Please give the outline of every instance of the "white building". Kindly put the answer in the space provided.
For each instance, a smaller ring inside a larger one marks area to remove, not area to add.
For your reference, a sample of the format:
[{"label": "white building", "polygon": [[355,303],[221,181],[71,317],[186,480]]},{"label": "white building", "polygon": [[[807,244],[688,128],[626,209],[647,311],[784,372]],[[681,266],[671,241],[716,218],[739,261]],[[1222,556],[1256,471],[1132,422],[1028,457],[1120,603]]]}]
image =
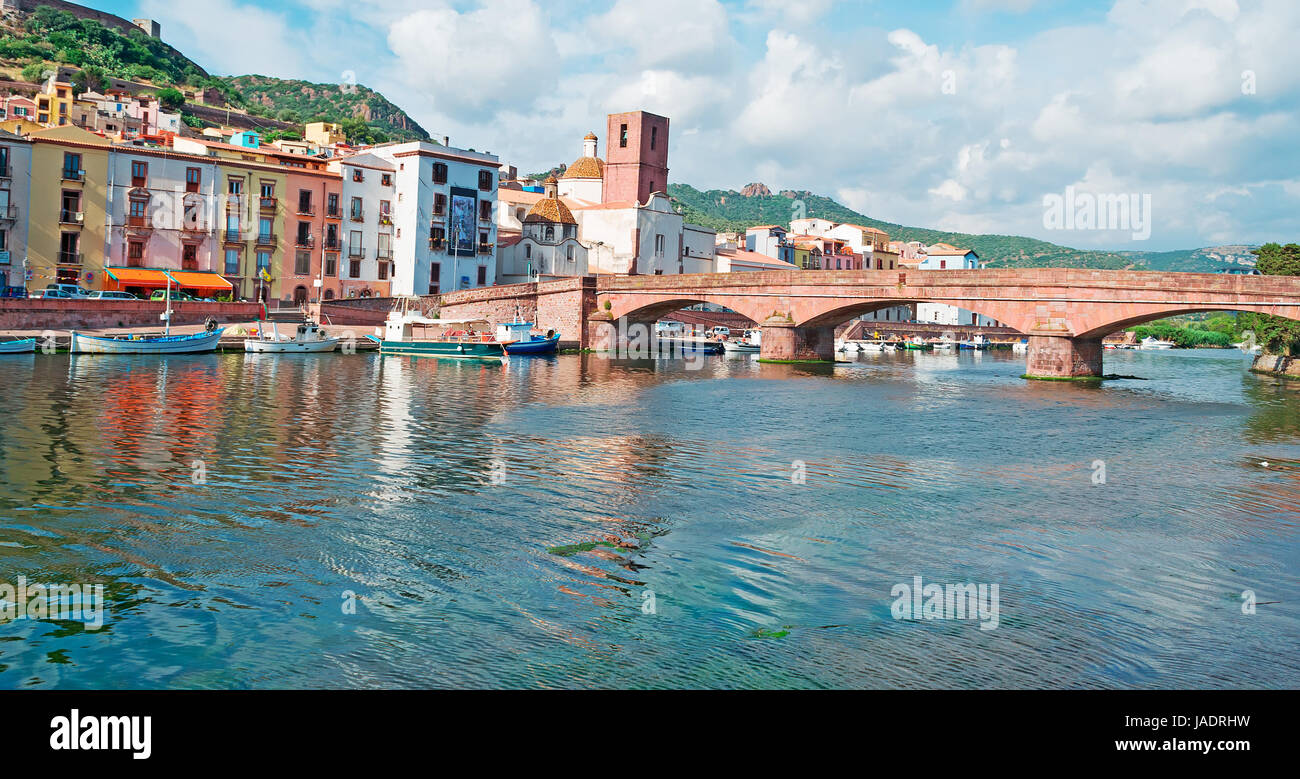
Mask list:
[{"label": "white building", "polygon": [[[393,255],[395,266],[392,287],[393,295],[428,294],[496,284],[497,266],[496,250],[498,222],[497,181],[500,162],[497,156],[425,142],[408,142],[375,147],[367,155],[384,159],[394,168],[396,201],[394,206]],[[350,177],[344,176],[345,189]]]},{"label": "white building", "polygon": [[[394,279],[394,250],[395,236],[393,207],[397,196],[396,179],[397,167],[388,160],[374,153],[366,153],[331,161],[327,169],[342,175],[341,194],[342,216],[340,242],[342,246],[339,274],[343,297],[348,297],[350,285],[391,289]],[[416,224],[410,221],[411,231],[415,231]]]},{"label": "white building", "polygon": [[0,129],[0,288],[7,286],[24,286],[27,251],[28,217],[27,211],[30,198],[32,151],[31,142],[20,136]]},{"label": "white building", "polygon": [[[980,267],[978,256],[973,250],[955,247],[949,244],[941,243],[928,247],[916,262],[917,270],[972,270]],[[974,325],[984,327],[1000,326],[1001,323],[994,319],[956,306],[930,303],[917,303],[917,321],[947,325]]]},{"label": "white building", "polygon": [[519,283],[546,279],[550,277],[579,276],[588,273],[588,250],[578,239],[578,222],[568,207],[558,196],[556,179],[552,176],[545,184],[545,193],[528,210],[521,221],[523,233],[500,240],[497,251],[499,283]]}]

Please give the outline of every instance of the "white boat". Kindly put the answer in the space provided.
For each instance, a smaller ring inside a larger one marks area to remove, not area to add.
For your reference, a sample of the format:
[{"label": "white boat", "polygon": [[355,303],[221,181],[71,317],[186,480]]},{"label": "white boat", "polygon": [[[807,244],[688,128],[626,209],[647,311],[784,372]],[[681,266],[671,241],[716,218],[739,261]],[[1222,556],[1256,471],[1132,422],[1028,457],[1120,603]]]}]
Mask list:
[{"label": "white boat", "polygon": [[886,342],[881,344],[881,349],[885,352],[896,352],[898,347],[893,343]]},{"label": "white boat", "polygon": [[152,337],[112,336],[89,336],[75,332],[71,333],[70,354],[168,354],[210,352],[216,350],[225,328],[218,328],[201,333],[188,335]]},{"label": "white boat", "polygon": [[275,324],[270,322],[272,331],[268,334],[264,326],[259,327],[258,338],[249,338],[244,341],[245,352],[254,353],[321,353],[335,351],[341,339],[328,337],[327,333],[314,322],[308,321],[297,326],[297,332],[293,338],[281,337]]},{"label": "white boat", "polygon": [[35,351],[36,338],[29,338],[19,340],[0,342],[0,354],[7,354],[30,353]]},{"label": "white boat", "polygon": [[1144,350],[1165,350],[1174,348],[1177,345],[1170,341],[1161,340],[1154,337],[1146,337],[1140,343],[1140,348]]},{"label": "white boat", "polygon": [[761,351],[761,330],[755,329],[745,330],[741,339],[733,340],[729,339],[723,342],[724,350],[729,353],[757,353]]},{"label": "white boat", "polygon": [[862,342],[861,347],[863,351],[877,353],[884,351],[884,344],[877,342],[866,341],[868,342]]},{"label": "white boat", "polygon": [[1012,346],[1013,353],[1020,354],[1027,354],[1028,350],[1028,343],[1025,339],[1017,342],[1015,342]]}]

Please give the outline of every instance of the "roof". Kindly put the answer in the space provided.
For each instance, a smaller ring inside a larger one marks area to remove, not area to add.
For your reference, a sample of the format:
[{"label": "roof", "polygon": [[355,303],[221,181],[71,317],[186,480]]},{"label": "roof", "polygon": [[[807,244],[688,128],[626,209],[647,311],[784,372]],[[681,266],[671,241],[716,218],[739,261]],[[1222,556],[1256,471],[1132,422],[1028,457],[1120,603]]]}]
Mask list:
[{"label": "roof", "polygon": [[588,157],[584,156],[576,160],[565,171],[562,177],[566,179],[581,178],[603,178],[604,167],[605,163],[599,157]]},{"label": "roof", "polygon": [[569,208],[556,197],[546,197],[537,201],[524,219],[524,223],[548,222],[563,224],[578,224]]},{"label": "roof", "polygon": [[594,132],[589,132],[584,138],[584,140],[598,140]]},{"label": "roof", "polygon": [[773,230],[773,229],[785,231],[785,228],[778,225],[760,225],[747,228],[746,232],[768,229],[766,230]]},{"label": "roof", "polygon": [[755,252],[748,251],[743,249],[727,250],[718,248],[715,256],[729,258],[732,263],[740,263],[750,265],[760,265],[777,269],[796,269],[796,265]]},{"label": "roof", "polygon": [[973,250],[962,248],[953,247],[946,244],[936,244],[927,251],[928,256],[964,256],[973,252]]}]

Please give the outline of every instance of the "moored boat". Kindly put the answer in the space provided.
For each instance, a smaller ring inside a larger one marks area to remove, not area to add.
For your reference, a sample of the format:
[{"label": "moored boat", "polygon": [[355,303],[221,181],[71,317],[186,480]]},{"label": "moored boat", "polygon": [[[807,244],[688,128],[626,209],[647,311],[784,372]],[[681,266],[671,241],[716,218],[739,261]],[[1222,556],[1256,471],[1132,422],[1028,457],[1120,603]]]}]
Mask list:
[{"label": "moored boat", "polygon": [[217,328],[196,334],[170,336],[91,336],[72,331],[69,353],[76,354],[168,354],[209,352],[216,350],[225,328]]},{"label": "moored boat", "polygon": [[988,341],[983,335],[976,335],[968,341],[963,341],[958,343],[958,348],[965,350],[984,350],[988,348]]},{"label": "moored boat", "polygon": [[505,356],[504,344],[493,335],[489,321],[481,318],[459,319],[446,319],[424,316],[419,297],[405,297],[397,299],[386,320],[384,336],[366,335],[367,338],[379,344],[381,355],[399,355],[498,360]]},{"label": "moored boat", "polygon": [[246,352],[255,353],[322,353],[335,351],[341,339],[329,337],[325,330],[319,327],[316,322],[308,321],[298,325],[294,338],[281,338],[274,323],[270,323],[272,332],[266,333],[266,323],[259,326],[258,337],[245,339],[244,346]]},{"label": "moored boat", "polygon": [[533,323],[523,321],[517,312],[514,322],[497,324],[495,339],[503,344],[507,355],[530,355],[553,354],[557,350],[560,334],[554,330],[550,330],[543,334],[534,331]]},{"label": "moored boat", "polygon": [[1027,354],[1028,350],[1028,342],[1025,338],[1012,344],[1012,352],[1018,354]]},{"label": "moored boat", "polygon": [[30,353],[35,351],[36,338],[29,338],[10,341],[0,342],[0,354],[7,354]]},{"label": "moored boat", "polygon": [[1174,348],[1176,345],[1174,342],[1158,339],[1152,336],[1142,339],[1139,345],[1142,350],[1165,350]]}]

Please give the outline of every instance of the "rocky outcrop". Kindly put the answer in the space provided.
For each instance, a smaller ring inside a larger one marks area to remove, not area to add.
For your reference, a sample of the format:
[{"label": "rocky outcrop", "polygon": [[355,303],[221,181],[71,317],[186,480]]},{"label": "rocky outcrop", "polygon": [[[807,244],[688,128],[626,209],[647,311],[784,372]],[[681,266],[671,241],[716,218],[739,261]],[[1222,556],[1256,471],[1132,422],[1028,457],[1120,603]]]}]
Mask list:
[{"label": "rocky outcrop", "polygon": [[1251,369],[1252,372],[1300,378],[1300,357],[1292,357],[1262,353],[1254,359]]},{"label": "rocky outcrop", "polygon": [[765,196],[771,196],[771,191],[766,185],[760,182],[756,182],[745,185],[740,192],[741,195],[746,197]]}]

